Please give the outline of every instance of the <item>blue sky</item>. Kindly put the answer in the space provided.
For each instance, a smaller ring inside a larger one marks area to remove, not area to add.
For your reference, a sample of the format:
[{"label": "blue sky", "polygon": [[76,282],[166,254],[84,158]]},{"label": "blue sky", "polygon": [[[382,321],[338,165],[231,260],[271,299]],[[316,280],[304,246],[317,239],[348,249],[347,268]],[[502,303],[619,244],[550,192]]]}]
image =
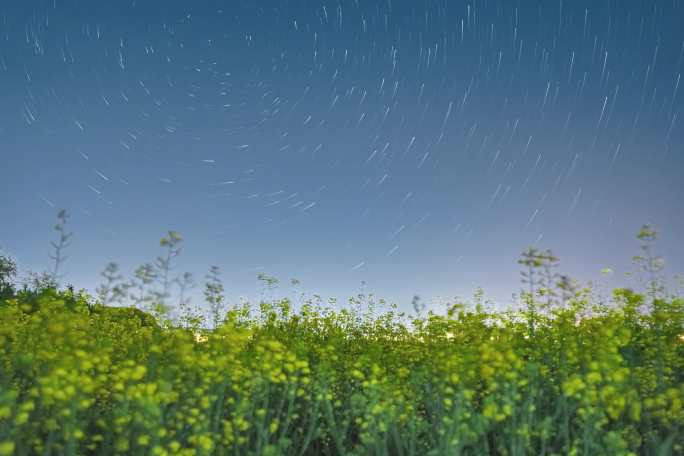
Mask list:
[{"label": "blue sky", "polygon": [[27,269],[45,269],[56,209],[68,209],[75,237],[65,269],[65,281],[93,289],[106,262],[116,260],[127,274],[159,253],[156,242],[169,228],[183,233],[186,247],[177,269],[194,272],[198,283],[212,264],[220,265],[230,298],[258,295],[258,272],[302,280],[301,290],[342,297],[369,290],[407,307],[414,293],[426,298],[469,295],[480,285],[503,306],[519,288],[517,254],[531,244],[556,251],[564,272],[583,280],[598,278],[602,267],[613,267],[616,284],[638,248],[633,237],[641,224],[651,222],[663,231],[658,250],[666,256],[669,273],[684,272],[684,250],[677,236],[684,231],[684,119],[681,80],[684,46],[684,4],[680,1],[270,1],[191,1],[9,1],[0,7],[0,245]]}]

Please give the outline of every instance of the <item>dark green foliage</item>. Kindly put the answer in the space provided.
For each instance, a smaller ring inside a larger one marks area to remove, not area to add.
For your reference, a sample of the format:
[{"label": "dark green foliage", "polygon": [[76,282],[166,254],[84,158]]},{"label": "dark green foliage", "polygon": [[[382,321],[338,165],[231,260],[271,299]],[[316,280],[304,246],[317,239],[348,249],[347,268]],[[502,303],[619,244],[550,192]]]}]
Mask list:
[{"label": "dark green foliage", "polygon": [[15,293],[15,281],[17,273],[17,269],[16,264],[10,257],[0,256],[0,299],[8,298]]},{"label": "dark green foliage", "polygon": [[108,319],[113,321],[124,322],[135,322],[144,327],[152,327],[159,328],[159,325],[156,319],[151,315],[139,309],[130,307],[116,307],[97,305],[91,306],[90,314],[94,316]]}]

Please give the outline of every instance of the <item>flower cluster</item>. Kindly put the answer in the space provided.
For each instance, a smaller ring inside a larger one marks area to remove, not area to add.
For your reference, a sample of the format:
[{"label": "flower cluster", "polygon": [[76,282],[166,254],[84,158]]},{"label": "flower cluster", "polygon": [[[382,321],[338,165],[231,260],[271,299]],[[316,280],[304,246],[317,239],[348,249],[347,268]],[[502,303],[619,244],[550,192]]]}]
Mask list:
[{"label": "flower cluster", "polygon": [[178,327],[122,310],[97,307],[86,294],[48,290],[36,297],[17,295],[0,302],[0,456],[18,454],[125,454],[174,455],[246,454],[271,455],[342,454],[672,454],[684,452],[684,341],[684,301],[676,298],[654,301],[649,311],[642,310],[644,297],[622,289],[615,292],[614,305],[596,309],[580,294],[564,307],[542,313],[496,313],[456,307],[446,315],[406,316],[392,308],[382,314],[308,304],[295,314],[289,302],[262,303],[255,312],[244,307],[230,311],[222,324],[212,330]]}]

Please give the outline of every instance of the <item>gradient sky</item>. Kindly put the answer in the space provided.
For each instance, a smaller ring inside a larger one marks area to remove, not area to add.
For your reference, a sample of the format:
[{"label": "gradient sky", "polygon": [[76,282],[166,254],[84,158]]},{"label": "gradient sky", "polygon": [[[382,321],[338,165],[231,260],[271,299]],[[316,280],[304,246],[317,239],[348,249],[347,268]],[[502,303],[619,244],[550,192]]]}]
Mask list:
[{"label": "gradient sky", "polygon": [[200,1],[6,0],[0,3],[0,247],[17,258],[23,270],[49,268],[48,250],[57,209],[67,208],[74,237],[63,280],[92,289],[100,282],[99,273],[108,261],[116,260],[127,274],[159,253],[158,240],[169,228],[183,233],[186,245],[177,269],[192,271],[199,282],[212,263],[220,266],[230,299],[259,292],[258,273],[302,280],[301,290],[340,297],[370,290],[408,308],[411,297],[470,296],[477,285],[502,304],[519,289],[517,255],[530,244],[553,249],[561,259],[562,270],[582,280],[596,279],[602,267],[613,267],[617,281],[638,249],[634,236],[640,225],[650,221],[663,231],[658,250],[666,256],[670,273],[684,272],[684,92],[684,1],[580,0],[377,1],[369,0],[301,1],[269,0]]}]

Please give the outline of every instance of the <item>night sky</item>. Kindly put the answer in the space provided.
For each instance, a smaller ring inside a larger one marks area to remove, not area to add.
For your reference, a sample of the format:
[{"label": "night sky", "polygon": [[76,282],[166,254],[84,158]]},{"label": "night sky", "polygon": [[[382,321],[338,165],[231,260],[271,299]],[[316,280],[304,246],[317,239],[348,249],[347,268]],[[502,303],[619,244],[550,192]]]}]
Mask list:
[{"label": "night sky", "polygon": [[[665,256],[669,273],[684,272],[684,80],[684,1],[525,0],[429,1],[365,0],[305,1],[265,0],[203,1],[5,0],[0,3],[0,247],[17,259],[22,270],[50,268],[48,253],[57,209],[68,209],[74,238],[64,270],[64,281],[93,290],[107,261],[117,261],[126,275],[161,252],[157,241],[170,229],[181,232],[185,240],[177,271],[193,271],[198,284],[213,263],[221,267],[228,297],[258,296],[260,271],[282,279],[282,294],[290,293],[289,278],[301,279],[300,291],[342,298],[361,292],[373,292],[408,308],[414,293],[425,299],[470,295],[478,285],[504,306],[520,288],[517,257],[529,245],[553,249],[561,259],[562,270],[577,278],[622,283],[636,249],[635,233],[649,221],[663,232],[657,250]],[[600,278],[604,266],[614,269],[614,277]]]}]

